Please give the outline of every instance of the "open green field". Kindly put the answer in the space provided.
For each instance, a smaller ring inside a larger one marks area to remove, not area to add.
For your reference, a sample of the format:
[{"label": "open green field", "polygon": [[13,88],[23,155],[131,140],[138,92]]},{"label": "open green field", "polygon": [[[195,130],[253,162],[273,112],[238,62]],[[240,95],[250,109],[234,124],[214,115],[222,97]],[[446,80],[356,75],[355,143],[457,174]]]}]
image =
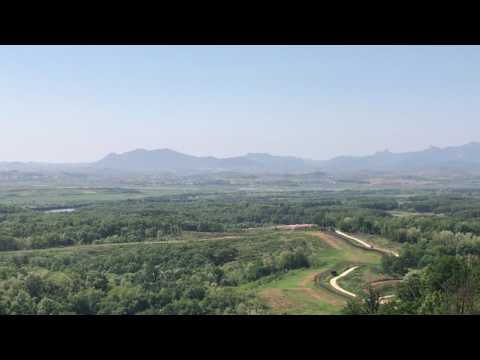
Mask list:
[{"label": "open green field", "polygon": [[341,287],[351,292],[358,294],[365,291],[367,284],[375,281],[383,279],[385,276],[382,274],[380,266],[376,264],[370,264],[368,265],[359,267],[359,268],[351,273],[347,276],[339,280],[338,283]]},{"label": "open green field", "polygon": [[367,282],[383,278],[379,265],[381,257],[378,253],[367,251],[351,245],[348,241],[342,240],[331,234],[320,232],[306,232],[305,236],[314,241],[324,243],[327,247],[317,255],[315,262],[317,266],[311,269],[294,271],[287,273],[282,277],[271,282],[260,286],[256,290],[259,296],[270,305],[273,313],[280,314],[338,314],[345,304],[346,298],[329,289],[328,280],[331,276],[322,281],[323,285],[319,286],[315,284],[314,279],[317,274],[334,271],[341,272],[352,265],[361,265],[358,273],[354,273],[343,280],[346,289],[359,293],[363,291]]}]

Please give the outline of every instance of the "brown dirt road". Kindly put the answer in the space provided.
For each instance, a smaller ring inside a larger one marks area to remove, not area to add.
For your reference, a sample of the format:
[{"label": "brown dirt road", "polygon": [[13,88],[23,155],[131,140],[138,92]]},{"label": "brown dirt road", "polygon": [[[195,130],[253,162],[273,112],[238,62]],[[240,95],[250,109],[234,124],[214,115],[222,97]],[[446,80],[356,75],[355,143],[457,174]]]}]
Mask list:
[{"label": "brown dirt road", "polygon": [[159,244],[157,245],[170,244],[192,244],[198,242],[204,242],[239,239],[243,236],[222,236],[224,237],[184,240],[177,240],[155,241],[132,242],[110,243],[99,244],[77,245],[69,246],[52,248],[9,251],[2,252],[2,254],[17,254],[33,252],[46,251],[72,251],[85,250],[92,251],[104,249],[108,249],[112,247],[124,246],[145,245],[152,245]]},{"label": "brown dirt road", "polygon": [[319,238],[328,245],[333,248],[338,250],[343,249],[345,244],[337,237],[330,234],[326,232],[318,231],[313,232],[309,233]]},{"label": "brown dirt road", "polygon": [[[336,230],[335,233],[338,235],[334,235],[326,232],[319,232],[311,233],[318,237],[330,246],[336,249],[343,249],[345,244],[345,238],[356,242],[362,246],[360,249],[364,251],[375,251],[383,253],[387,255],[399,257],[399,254],[393,251],[376,247],[370,244],[365,241],[340,231]],[[352,266],[339,275],[331,279],[329,283],[332,288],[345,295],[352,298],[358,297],[357,295],[344,289],[338,285],[337,281],[346,276],[357,269],[360,266]],[[401,280],[389,279],[384,279],[375,281],[369,284],[375,287],[380,287],[397,283]],[[393,295],[387,295],[380,299],[381,303],[389,302]],[[308,279],[303,279],[308,282]]]}]

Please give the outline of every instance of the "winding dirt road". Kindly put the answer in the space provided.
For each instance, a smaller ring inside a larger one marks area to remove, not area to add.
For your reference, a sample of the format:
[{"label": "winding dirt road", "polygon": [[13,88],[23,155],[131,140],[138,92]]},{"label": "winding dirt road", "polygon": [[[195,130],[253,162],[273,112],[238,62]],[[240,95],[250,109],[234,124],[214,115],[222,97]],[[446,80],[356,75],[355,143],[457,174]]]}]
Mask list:
[{"label": "winding dirt road", "polygon": [[[355,298],[357,297],[357,295],[344,289],[338,285],[337,281],[341,278],[345,277],[346,276],[357,269],[360,266],[355,266],[348,269],[341,274],[335,277],[330,280],[330,284],[333,288],[342,293],[350,297]],[[381,304],[385,304],[389,302],[395,295],[387,295],[379,298],[380,305]]]},{"label": "winding dirt road", "polygon": [[241,238],[241,235],[233,235],[231,236],[227,236],[207,238],[198,239],[180,240],[147,241],[135,242],[104,243],[102,244],[91,244],[73,245],[69,246],[39,249],[17,250],[0,252],[3,254],[11,254],[13,253],[18,254],[43,251],[68,251],[89,250],[94,250],[98,249],[125,246],[146,245],[150,245],[177,244],[192,244],[198,242],[209,242],[227,240],[232,240]]},{"label": "winding dirt road", "polygon": [[[372,250],[382,252],[388,255],[392,255],[399,258],[399,254],[394,251],[378,248],[362,240],[347,234],[339,230],[335,230],[335,233],[345,238],[355,241],[361,245],[366,250]],[[343,272],[339,275],[331,279],[329,283],[335,290],[352,298],[356,298],[357,295],[339,286],[337,282],[340,279],[348,275],[352,272],[356,270],[360,266],[353,266]],[[390,301],[396,295],[387,295],[379,298],[380,304],[384,304]]]},{"label": "winding dirt road", "polygon": [[388,255],[392,255],[399,258],[399,254],[395,251],[376,247],[360,239],[353,236],[347,234],[339,230],[335,230],[335,233],[341,236],[354,241],[362,245],[364,248],[381,252]]},{"label": "winding dirt road", "polygon": [[360,266],[355,266],[348,269],[339,275],[335,277],[330,280],[330,284],[333,288],[342,293],[348,296],[353,298],[357,297],[357,295],[342,288],[337,284],[337,281],[342,278],[346,276],[358,268]]},{"label": "winding dirt road", "polygon": [[364,241],[349,235],[341,231],[337,230],[335,230],[335,233],[342,236],[352,240],[359,243],[365,247],[371,249],[373,249],[373,246],[365,242]]}]

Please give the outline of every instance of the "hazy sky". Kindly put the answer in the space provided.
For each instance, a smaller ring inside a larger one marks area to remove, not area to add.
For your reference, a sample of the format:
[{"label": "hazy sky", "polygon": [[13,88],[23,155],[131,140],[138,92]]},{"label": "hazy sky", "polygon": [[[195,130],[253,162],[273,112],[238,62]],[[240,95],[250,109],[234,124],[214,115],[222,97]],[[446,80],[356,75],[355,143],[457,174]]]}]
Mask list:
[{"label": "hazy sky", "polygon": [[169,148],[194,155],[235,156],[250,152],[266,152],[278,155],[291,155],[316,159],[326,159],[339,155],[364,155],[387,149],[397,152],[423,149],[431,145],[440,146],[456,145],[480,140],[480,47],[425,46],[107,46],[0,46],[0,161],[27,161],[78,162],[96,160],[111,152],[122,152],[140,148]]}]

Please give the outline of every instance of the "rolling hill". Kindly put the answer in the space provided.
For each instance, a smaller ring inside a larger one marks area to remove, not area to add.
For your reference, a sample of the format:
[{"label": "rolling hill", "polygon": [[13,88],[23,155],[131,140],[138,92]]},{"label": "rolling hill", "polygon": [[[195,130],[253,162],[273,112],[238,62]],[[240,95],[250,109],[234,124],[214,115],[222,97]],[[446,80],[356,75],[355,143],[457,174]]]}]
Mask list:
[{"label": "rolling hill", "polygon": [[336,158],[322,162],[321,168],[326,171],[331,172],[357,172],[361,171],[388,172],[425,172],[472,171],[476,172],[480,171],[480,143],[474,142],[461,146],[441,148],[433,146],[423,151],[400,153],[393,153],[388,151],[378,152],[371,156],[357,157],[345,156]]},{"label": "rolling hill", "polygon": [[105,173],[109,172],[120,173],[174,173],[183,175],[216,172],[234,172],[256,174],[305,174],[323,172],[331,174],[352,173],[426,173],[430,174],[449,173],[480,173],[480,143],[473,142],[462,146],[441,148],[437,147],[431,147],[422,151],[399,153],[393,153],[388,151],[378,152],[372,155],[359,157],[349,156],[343,156],[321,161],[305,159],[289,156],[276,156],[264,153],[249,153],[243,156],[224,158],[194,156],[167,149],[150,150],[140,149],[120,154],[113,153],[96,162],[80,164],[62,164],[7,162],[0,162],[0,171],[43,172],[56,172],[73,171],[81,173]]},{"label": "rolling hill", "polygon": [[160,172],[164,171],[177,172],[207,172],[230,171],[260,173],[272,173],[303,172],[315,169],[305,160],[293,157],[274,156],[267,154],[248,154],[244,156],[226,158],[204,157],[198,157],[177,152],[169,149],[151,150],[151,151],[141,149],[121,154],[111,154],[99,161],[93,164],[96,168],[142,172]]}]

